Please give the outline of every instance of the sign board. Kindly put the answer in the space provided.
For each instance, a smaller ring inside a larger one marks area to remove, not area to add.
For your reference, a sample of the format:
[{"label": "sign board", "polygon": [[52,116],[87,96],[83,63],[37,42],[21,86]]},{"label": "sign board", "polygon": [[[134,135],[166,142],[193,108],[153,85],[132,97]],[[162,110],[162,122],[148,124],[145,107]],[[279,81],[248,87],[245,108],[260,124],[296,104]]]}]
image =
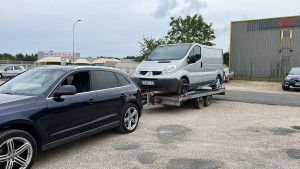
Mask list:
[{"label": "sign board", "polygon": [[46,57],[50,56],[54,57],[53,56],[55,57],[56,56],[60,57],[65,56],[71,56],[69,57],[73,56],[71,52],[42,52],[42,56],[46,56]]},{"label": "sign board", "polygon": [[288,20],[267,21],[263,21],[259,23],[259,27],[260,29],[271,28],[287,27],[298,26],[300,26],[300,19],[292,19]]}]

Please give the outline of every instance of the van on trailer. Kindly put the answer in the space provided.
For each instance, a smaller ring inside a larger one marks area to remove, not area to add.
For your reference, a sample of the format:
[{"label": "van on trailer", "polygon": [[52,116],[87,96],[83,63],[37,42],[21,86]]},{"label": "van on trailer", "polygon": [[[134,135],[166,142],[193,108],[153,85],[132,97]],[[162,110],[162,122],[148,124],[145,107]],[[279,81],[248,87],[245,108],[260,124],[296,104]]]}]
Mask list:
[{"label": "van on trailer", "polygon": [[201,45],[196,43],[191,43],[187,44],[171,44],[158,46],[140,63],[136,69],[136,72],[133,76],[134,80],[138,83],[143,91],[160,91],[168,93],[176,93],[180,95],[188,92],[188,90],[197,88],[200,86],[208,85],[214,89],[220,88],[222,84],[222,80],[224,75],[223,68],[223,53],[222,49],[214,47]]}]

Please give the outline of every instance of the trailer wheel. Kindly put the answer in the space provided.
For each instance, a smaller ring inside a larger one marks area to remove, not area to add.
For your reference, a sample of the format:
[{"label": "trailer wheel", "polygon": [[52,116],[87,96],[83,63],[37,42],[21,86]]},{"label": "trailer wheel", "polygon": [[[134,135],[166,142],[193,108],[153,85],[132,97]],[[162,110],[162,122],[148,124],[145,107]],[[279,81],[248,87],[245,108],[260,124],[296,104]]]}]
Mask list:
[{"label": "trailer wheel", "polygon": [[197,109],[202,109],[204,104],[204,100],[202,97],[200,98],[199,99],[194,101],[194,107]]},{"label": "trailer wheel", "polygon": [[206,107],[210,106],[212,100],[212,96],[207,96],[205,97],[204,98],[204,106]]}]

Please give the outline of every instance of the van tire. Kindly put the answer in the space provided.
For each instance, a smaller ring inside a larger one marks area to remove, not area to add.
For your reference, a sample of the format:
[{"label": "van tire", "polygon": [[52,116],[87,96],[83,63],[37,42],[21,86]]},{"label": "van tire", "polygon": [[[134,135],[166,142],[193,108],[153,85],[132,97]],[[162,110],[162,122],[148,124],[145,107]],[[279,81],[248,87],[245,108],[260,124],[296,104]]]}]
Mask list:
[{"label": "van tire", "polygon": [[182,95],[188,92],[189,88],[188,85],[184,85],[184,84],[188,84],[188,81],[184,78],[182,78],[182,80],[181,78],[178,86],[177,93],[178,95]]}]

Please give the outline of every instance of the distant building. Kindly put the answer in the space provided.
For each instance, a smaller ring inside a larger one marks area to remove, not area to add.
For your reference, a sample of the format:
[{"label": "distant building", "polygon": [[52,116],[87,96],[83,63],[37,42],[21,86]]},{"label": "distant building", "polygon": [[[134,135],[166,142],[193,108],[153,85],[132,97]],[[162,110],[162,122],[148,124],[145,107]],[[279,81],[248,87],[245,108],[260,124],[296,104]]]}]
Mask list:
[{"label": "distant building", "polygon": [[237,21],[231,22],[230,49],[230,68],[234,71],[236,76],[251,77],[283,77],[285,73],[289,71],[291,67],[300,67],[300,15],[297,16],[293,16],[272,18]]},{"label": "distant building", "polygon": [[[62,52],[46,51],[38,51],[38,62],[44,61],[42,62],[47,63],[60,64],[59,60],[63,62],[66,61],[69,63],[73,63],[73,53],[71,52]],[[75,60],[80,59],[80,53],[74,53],[74,61],[77,61]],[[56,57],[61,59],[54,59],[52,59]],[[50,62],[53,61],[55,60],[55,62]],[[49,61],[49,62],[46,61],[50,60]],[[44,60],[41,60],[42,59]]]}]

